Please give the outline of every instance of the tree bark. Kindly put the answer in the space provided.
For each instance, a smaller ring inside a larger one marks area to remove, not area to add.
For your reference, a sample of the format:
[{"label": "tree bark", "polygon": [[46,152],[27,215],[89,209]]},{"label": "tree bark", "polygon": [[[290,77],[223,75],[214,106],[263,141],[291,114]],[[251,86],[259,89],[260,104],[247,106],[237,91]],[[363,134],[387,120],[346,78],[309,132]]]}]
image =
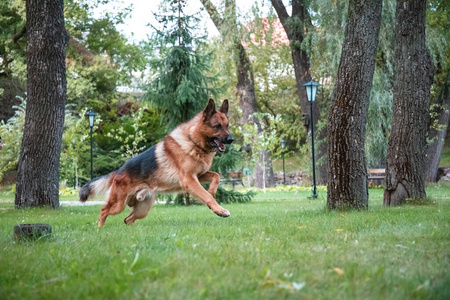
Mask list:
[{"label": "tree bark", "polygon": [[[215,7],[210,0],[200,0],[207,11],[220,34],[224,37],[231,37],[233,51],[235,52],[234,59],[237,72],[237,94],[239,101],[239,105],[242,111],[242,123],[256,123],[261,131],[258,119],[252,116],[257,111],[257,105],[254,84],[254,76],[250,61],[247,53],[241,42],[240,36],[236,33],[238,30],[236,18],[236,8],[234,0],[225,0],[225,18],[222,18]],[[266,151],[255,164],[255,186],[259,188],[264,187],[264,178],[266,174],[270,185],[275,182],[274,175],[271,163],[264,165],[263,158],[270,161],[270,154]],[[266,168],[262,167],[266,165]],[[225,19],[227,23],[223,20]]]},{"label": "tree bark", "polygon": [[[328,125],[325,125],[322,129],[318,134],[317,136],[317,140],[319,141],[318,147],[317,164],[317,174],[318,172],[317,180],[317,184],[320,185],[326,185],[327,183],[328,166],[327,153],[327,137],[328,131],[327,129]],[[317,104],[316,107],[318,106]]]},{"label": "tree bark", "polygon": [[429,54],[426,47],[425,34],[426,0],[398,0],[395,19],[394,55],[393,112],[394,117],[388,145],[386,175],[386,188],[384,194],[384,206],[394,206],[404,204],[407,198],[418,199],[426,198],[424,182],[425,174],[425,164],[426,136],[429,117],[429,93],[433,78],[433,68]]},{"label": "tree bark", "polygon": [[327,205],[328,209],[338,209],[353,208],[364,209],[368,207],[368,197],[367,174],[364,145],[369,99],[375,64],[375,57],[380,27],[382,0],[369,0],[363,1],[351,0],[348,9],[348,17],[340,62],[328,122],[328,163],[329,169],[328,174]]},{"label": "tree bark", "polygon": [[64,120],[64,113],[66,97],[66,82],[65,49],[68,39],[64,24],[63,0],[27,0],[26,5],[27,31],[27,100],[25,124],[19,160],[18,173],[15,200],[15,208],[21,208],[35,206],[50,206],[54,208],[59,207],[59,172],[61,143]]},{"label": "tree bark", "polygon": [[[306,49],[302,48],[301,45],[304,39],[304,33],[308,31],[308,28],[314,28],[304,0],[292,0],[292,14],[289,16],[282,0],[271,0],[272,4],[276,11],[282,25],[288,37],[294,69],[298,97],[301,110],[305,118],[311,120],[308,100],[304,84],[312,80],[310,65],[310,61]],[[317,140],[321,141],[320,146],[317,150],[317,158],[326,157],[326,130],[317,136]],[[314,125],[309,122],[304,122],[304,127],[307,132],[311,130],[311,124],[317,134],[317,124],[320,119],[320,106],[316,103],[314,111]],[[323,162],[318,168],[318,176],[317,181],[321,184],[325,184],[327,175],[327,164]]]},{"label": "tree bark", "polygon": [[[312,27],[312,26],[307,9],[303,0],[292,0],[292,14],[289,16],[285,7],[281,0],[271,0],[272,4],[276,11],[282,25],[288,37],[291,50],[291,54],[293,62],[296,81],[297,91],[300,106],[303,114],[309,117],[309,105],[304,84],[311,81],[310,61],[305,49],[302,49],[301,44],[304,39],[304,33],[307,29],[306,23]],[[309,130],[310,124],[306,122],[305,129]],[[316,126],[318,118],[314,117],[314,126]]]},{"label": "tree bark", "polygon": [[441,156],[448,128],[450,113],[450,69],[447,74],[446,80],[440,94],[438,105],[433,112],[437,117],[431,120],[428,132],[428,143],[426,155],[426,181],[433,182],[438,181],[438,170]]}]

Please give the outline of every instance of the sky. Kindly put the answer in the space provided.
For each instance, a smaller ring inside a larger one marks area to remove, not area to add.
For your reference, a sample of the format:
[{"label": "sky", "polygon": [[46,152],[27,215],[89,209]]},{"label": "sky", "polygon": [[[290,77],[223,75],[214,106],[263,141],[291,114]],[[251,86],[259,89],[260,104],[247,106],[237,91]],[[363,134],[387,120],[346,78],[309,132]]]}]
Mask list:
[{"label": "sky", "polygon": [[[118,29],[123,32],[125,36],[136,42],[147,39],[147,35],[151,35],[152,31],[151,27],[146,25],[150,23],[153,24],[157,23],[153,15],[154,13],[158,11],[160,0],[120,0],[111,6],[111,3],[98,8],[95,14],[101,14],[105,11],[118,11],[130,5],[133,5],[131,16],[125,20],[125,24],[119,25]],[[210,37],[216,36],[219,34],[215,26],[205,11],[203,14],[204,16],[201,27],[206,28]],[[255,1],[245,0],[237,0],[238,11],[243,17],[250,15],[252,5]],[[191,14],[199,11],[202,6],[200,0],[187,0],[186,13]],[[269,3],[267,0],[259,0],[265,3],[266,11]],[[218,4],[218,0],[213,0],[213,4]]]},{"label": "sky", "polygon": [[[147,36],[152,34],[153,30],[148,24],[158,24],[154,17],[154,13],[158,12],[159,0],[123,0],[118,3],[115,3],[113,6],[109,5],[105,5],[101,6],[95,11],[95,15],[100,15],[107,11],[112,11],[110,12],[118,11],[126,7],[132,6],[132,11],[129,18],[126,19],[124,24],[117,26],[120,31],[124,33],[126,37],[136,42],[147,39]],[[202,27],[206,27],[210,35],[214,36],[218,35],[218,32],[210,18],[205,13],[205,17],[202,22],[203,22]],[[186,7],[186,13],[198,12],[202,6],[201,2],[198,0],[188,0],[188,3]]]}]

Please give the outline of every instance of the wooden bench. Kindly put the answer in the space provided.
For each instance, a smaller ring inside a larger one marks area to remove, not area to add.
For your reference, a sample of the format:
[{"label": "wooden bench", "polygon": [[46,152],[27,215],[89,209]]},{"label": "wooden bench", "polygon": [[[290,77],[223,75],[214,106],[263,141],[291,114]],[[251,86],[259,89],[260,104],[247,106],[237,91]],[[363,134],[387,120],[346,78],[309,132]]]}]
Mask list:
[{"label": "wooden bench", "polygon": [[383,182],[385,178],[385,169],[380,168],[378,169],[369,169],[368,172],[368,181],[369,185],[372,185],[376,183],[381,184],[383,184]]},{"label": "wooden bench", "polygon": [[229,171],[226,177],[221,177],[220,182],[223,183],[231,183],[234,189],[235,185],[241,184],[240,185],[244,186],[242,179],[243,177],[243,171]]}]

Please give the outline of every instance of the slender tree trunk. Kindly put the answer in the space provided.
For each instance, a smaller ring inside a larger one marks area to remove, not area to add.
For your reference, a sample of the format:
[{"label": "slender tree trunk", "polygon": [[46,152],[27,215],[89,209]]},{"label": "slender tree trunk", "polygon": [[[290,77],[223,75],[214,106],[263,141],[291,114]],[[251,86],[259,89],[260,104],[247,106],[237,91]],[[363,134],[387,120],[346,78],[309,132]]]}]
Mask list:
[{"label": "slender tree trunk", "polygon": [[[288,37],[291,50],[292,61],[293,61],[299,103],[303,114],[309,117],[309,105],[304,84],[311,81],[310,61],[306,51],[307,50],[300,46],[304,39],[304,33],[307,28],[306,23],[312,27],[306,6],[305,5],[304,0],[292,0],[292,14],[289,16],[282,0],[271,0],[272,4],[276,11],[282,25]],[[304,129],[309,130],[310,123]],[[314,118],[316,124],[318,118]]]},{"label": "slender tree trunk", "polygon": [[317,170],[318,174],[317,179],[317,184],[322,185],[326,185],[327,183],[328,164],[327,155],[327,137],[328,129],[327,131],[327,126],[326,124],[322,130],[318,132],[318,136],[317,139],[319,142],[318,146],[317,165]]},{"label": "slender tree trunk", "polygon": [[191,202],[190,204],[190,195],[189,193],[185,193],[185,202],[186,206],[190,206]]},{"label": "slender tree trunk", "polygon": [[429,54],[426,47],[425,35],[426,0],[398,0],[395,19],[394,57],[393,112],[394,117],[388,146],[386,174],[386,188],[384,194],[384,206],[394,206],[404,204],[407,198],[422,199],[426,197],[424,182],[425,174],[425,166],[426,136],[429,117],[429,94],[433,76],[433,68]]},{"label": "slender tree trunk", "polygon": [[68,38],[64,25],[63,0],[26,0],[27,34],[27,97],[26,116],[22,143],[19,160],[18,173],[15,201],[15,208],[22,208],[32,206],[51,206],[55,208],[59,207],[59,172],[61,144],[64,120],[64,113],[66,97],[65,49]]},{"label": "slender tree trunk", "polygon": [[[309,104],[304,84],[312,80],[310,68],[310,63],[306,51],[293,45],[297,45],[300,41],[290,40],[291,48],[291,54],[293,62],[295,75],[296,79],[297,93],[299,100],[300,107],[302,112],[305,116],[310,118],[309,114]],[[318,118],[320,115],[319,111],[319,107],[316,106],[316,108],[314,111],[314,124],[307,123],[306,130],[310,130],[311,125],[313,125],[315,131],[319,119]]]},{"label": "slender tree trunk", "polygon": [[[309,57],[305,48],[300,47],[304,39],[304,34],[309,28],[313,28],[309,14],[304,0],[292,0],[292,14],[289,16],[282,0],[271,0],[272,4],[276,11],[282,25],[288,37],[291,50],[291,54],[293,63],[298,97],[301,110],[305,118],[311,120],[308,100],[304,84],[312,80]],[[320,106],[316,103],[314,111],[314,125],[309,122],[305,122],[305,129],[307,132],[311,130],[312,125],[316,134],[317,130],[317,124],[320,119]],[[319,145],[323,145],[317,149],[317,157],[326,157],[326,130],[325,133],[317,135],[317,139],[323,142]],[[322,183],[326,183],[326,176],[327,164],[325,163],[320,166],[318,174],[318,182]]]},{"label": "slender tree trunk", "polygon": [[368,0],[362,1],[350,0],[348,12],[348,18],[337,78],[333,93],[333,99],[328,122],[328,161],[329,171],[328,175],[327,206],[330,209],[357,208],[368,208],[368,199],[367,174],[365,159],[365,132],[369,99],[375,64],[375,57],[380,27],[382,0]]},{"label": "slender tree trunk", "polygon": [[[238,54],[239,59],[236,64],[238,79],[236,88],[238,92],[239,104],[242,111],[242,123],[257,123],[259,131],[261,131],[260,121],[252,115],[257,111],[257,106],[254,85],[254,78],[249,59],[244,47],[242,45],[239,40],[236,45],[239,55]],[[275,186],[275,179],[271,162],[270,155],[267,151],[263,151],[259,159],[255,164],[255,187],[260,188],[265,188],[267,180],[267,186]]]},{"label": "slender tree trunk", "polygon": [[428,139],[429,143],[427,147],[426,158],[426,181],[436,182],[438,179],[438,169],[448,127],[450,112],[450,71],[448,71],[447,76],[439,97],[439,104],[432,113],[438,115],[430,123],[428,134]]},{"label": "slender tree trunk", "polygon": [[[219,32],[223,36],[231,36],[232,46],[235,53],[234,57],[237,73],[237,93],[239,101],[239,105],[242,111],[242,123],[254,123],[258,124],[258,129],[261,130],[260,122],[252,116],[257,111],[257,107],[254,84],[254,77],[249,58],[241,42],[241,37],[237,33],[238,29],[236,19],[235,0],[225,0],[225,18],[221,18],[215,7],[210,0],[201,0],[201,1]],[[275,182],[272,164],[264,164],[263,159],[270,160],[270,155],[266,150],[256,163],[255,168],[255,186],[261,189],[264,185],[265,179],[265,175],[269,175],[269,185]],[[262,166],[269,166],[266,169]]]},{"label": "slender tree trunk", "polygon": [[239,105],[242,111],[242,123],[255,123],[259,124],[259,121],[252,116],[257,111],[257,107],[254,84],[254,76],[247,53],[241,43],[238,41],[235,47],[238,53],[237,57],[239,57],[235,61],[237,72],[237,83],[236,88],[239,101]]}]

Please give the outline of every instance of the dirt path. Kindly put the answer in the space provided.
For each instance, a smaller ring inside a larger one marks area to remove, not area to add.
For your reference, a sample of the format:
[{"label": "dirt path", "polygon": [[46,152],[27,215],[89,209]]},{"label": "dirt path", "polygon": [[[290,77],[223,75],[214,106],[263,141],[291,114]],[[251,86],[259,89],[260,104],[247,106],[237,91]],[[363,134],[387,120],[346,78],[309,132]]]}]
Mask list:
[{"label": "dirt path", "polygon": [[63,206],[83,206],[100,205],[104,205],[105,202],[103,201],[88,201],[84,202],[78,201],[60,201],[60,205]]}]

